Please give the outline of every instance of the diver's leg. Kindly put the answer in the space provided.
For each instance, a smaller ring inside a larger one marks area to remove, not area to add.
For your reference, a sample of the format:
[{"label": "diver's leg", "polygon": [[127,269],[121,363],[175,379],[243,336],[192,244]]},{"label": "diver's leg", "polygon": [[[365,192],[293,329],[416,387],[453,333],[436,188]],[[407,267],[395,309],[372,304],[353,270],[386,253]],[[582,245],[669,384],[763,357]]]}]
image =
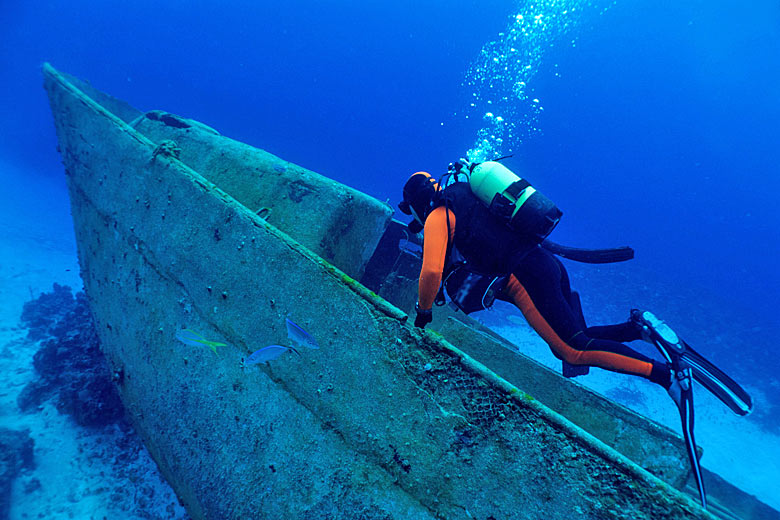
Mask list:
[{"label": "diver's leg", "polygon": [[[564,265],[558,258],[553,255],[549,256],[554,262],[559,273],[558,275],[561,292],[564,298],[576,312],[576,308],[579,308],[581,313],[581,308],[578,295],[576,303],[573,300],[574,298],[572,290],[568,273]],[[575,303],[576,307],[571,304]]]},{"label": "diver's leg", "polygon": [[642,339],[640,331],[636,325],[630,321],[613,325],[587,327],[585,331],[586,335],[593,338],[610,340],[620,342],[628,342]]},{"label": "diver's leg", "polygon": [[562,273],[553,256],[542,249],[538,249],[526,256],[516,269],[505,290],[506,299],[518,306],[531,325],[550,346],[555,356],[574,365],[588,365],[628,374],[638,375],[665,386],[669,385],[669,371],[664,364],[653,360],[616,341],[589,337],[580,325],[579,319],[564,297],[560,282]]},{"label": "diver's leg", "polygon": [[569,305],[573,312],[580,328],[585,331],[586,336],[597,339],[605,339],[620,342],[628,342],[642,339],[639,330],[633,322],[629,321],[614,325],[599,326],[587,327],[582,309],[581,302],[579,294],[571,289],[570,279],[564,265],[558,258],[553,256],[553,258],[560,272],[560,286],[564,298]]},{"label": "diver's leg", "polygon": [[[583,330],[587,328],[583,313],[579,295],[576,291],[571,291],[565,269],[561,266],[563,274],[565,278],[565,282],[562,281],[562,288],[569,288],[568,293],[564,290],[565,297],[577,320],[578,327]],[[564,359],[562,362],[562,374],[566,377],[570,378],[589,374],[589,365],[573,365],[569,363]]]},{"label": "diver's leg", "polygon": [[578,324],[581,329],[586,330],[587,327],[582,309],[581,300],[578,293],[575,291],[571,291],[569,296],[567,299],[570,307],[574,313],[577,320]]}]

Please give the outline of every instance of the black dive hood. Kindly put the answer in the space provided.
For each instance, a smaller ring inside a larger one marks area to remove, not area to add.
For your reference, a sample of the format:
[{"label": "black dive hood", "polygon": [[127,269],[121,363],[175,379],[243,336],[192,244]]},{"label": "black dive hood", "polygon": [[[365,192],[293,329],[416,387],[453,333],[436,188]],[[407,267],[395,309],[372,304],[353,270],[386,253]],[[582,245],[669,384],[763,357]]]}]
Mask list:
[{"label": "black dive hood", "polygon": [[401,212],[408,215],[413,215],[414,219],[407,226],[411,232],[415,234],[420,233],[423,229],[425,219],[432,208],[433,200],[436,191],[435,184],[435,180],[427,174],[419,172],[411,176],[404,186],[403,191],[403,200],[398,206]]}]

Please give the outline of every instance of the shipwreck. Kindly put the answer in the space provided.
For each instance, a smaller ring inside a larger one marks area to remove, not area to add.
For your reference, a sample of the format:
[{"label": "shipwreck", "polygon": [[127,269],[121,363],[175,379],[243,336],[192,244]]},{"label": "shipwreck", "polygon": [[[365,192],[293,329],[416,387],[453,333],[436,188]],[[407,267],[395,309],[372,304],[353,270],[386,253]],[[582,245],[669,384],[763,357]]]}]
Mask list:
[{"label": "shipwreck", "polygon": [[[129,417],[161,470],[193,518],[346,519],[618,519],[761,518],[761,504],[720,479],[710,488],[711,512],[704,511],[696,502],[683,443],[679,435],[561,376],[519,353],[516,347],[462,314],[439,308],[432,330],[416,330],[406,318],[414,303],[419,256],[388,204],[252,146],[229,139],[204,124],[162,111],[140,111],[47,64],[43,70],[68,183],[82,279],[104,351]],[[243,360],[262,346],[286,342],[285,318],[293,320],[316,338],[320,348],[283,356],[267,364],[247,367]],[[225,345],[215,351],[183,345],[175,336],[184,327]]]}]

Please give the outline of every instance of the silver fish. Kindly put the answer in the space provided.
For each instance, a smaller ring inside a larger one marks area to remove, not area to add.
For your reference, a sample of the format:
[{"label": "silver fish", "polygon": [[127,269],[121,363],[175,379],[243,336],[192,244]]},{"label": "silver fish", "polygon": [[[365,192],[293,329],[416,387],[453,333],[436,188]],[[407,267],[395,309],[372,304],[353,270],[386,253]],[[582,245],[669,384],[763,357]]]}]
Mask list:
[{"label": "silver fish", "polygon": [[303,329],[288,318],[286,318],[286,323],[288,334],[288,338],[295,344],[312,349],[319,349],[319,346],[312,336]]},{"label": "silver fish", "polygon": [[284,353],[291,350],[297,352],[292,348],[279,345],[269,345],[271,346],[264,347],[256,351],[246,358],[243,365],[252,365],[270,361],[277,358]]}]

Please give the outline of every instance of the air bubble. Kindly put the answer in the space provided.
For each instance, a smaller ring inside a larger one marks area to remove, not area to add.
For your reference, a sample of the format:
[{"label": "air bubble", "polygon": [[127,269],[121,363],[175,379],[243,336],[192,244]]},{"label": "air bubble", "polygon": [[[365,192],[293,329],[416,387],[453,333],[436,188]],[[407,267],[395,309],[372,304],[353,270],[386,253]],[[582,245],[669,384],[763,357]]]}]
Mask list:
[{"label": "air bubble", "polygon": [[[474,148],[468,151],[468,157],[473,160],[486,160],[510,152],[526,138],[539,132],[538,116],[544,110],[538,98],[530,98],[527,93],[528,83],[536,76],[547,49],[557,43],[571,41],[574,47],[577,39],[571,39],[571,32],[577,25],[580,10],[597,9],[583,0],[570,0],[564,5],[556,0],[545,0],[541,2],[525,3],[517,2],[515,13],[510,17],[506,29],[498,34],[498,38],[485,44],[470,69],[464,82],[471,90],[474,102],[469,106],[481,113],[484,127],[477,132]],[[559,77],[557,62],[553,70],[555,77]]]}]

